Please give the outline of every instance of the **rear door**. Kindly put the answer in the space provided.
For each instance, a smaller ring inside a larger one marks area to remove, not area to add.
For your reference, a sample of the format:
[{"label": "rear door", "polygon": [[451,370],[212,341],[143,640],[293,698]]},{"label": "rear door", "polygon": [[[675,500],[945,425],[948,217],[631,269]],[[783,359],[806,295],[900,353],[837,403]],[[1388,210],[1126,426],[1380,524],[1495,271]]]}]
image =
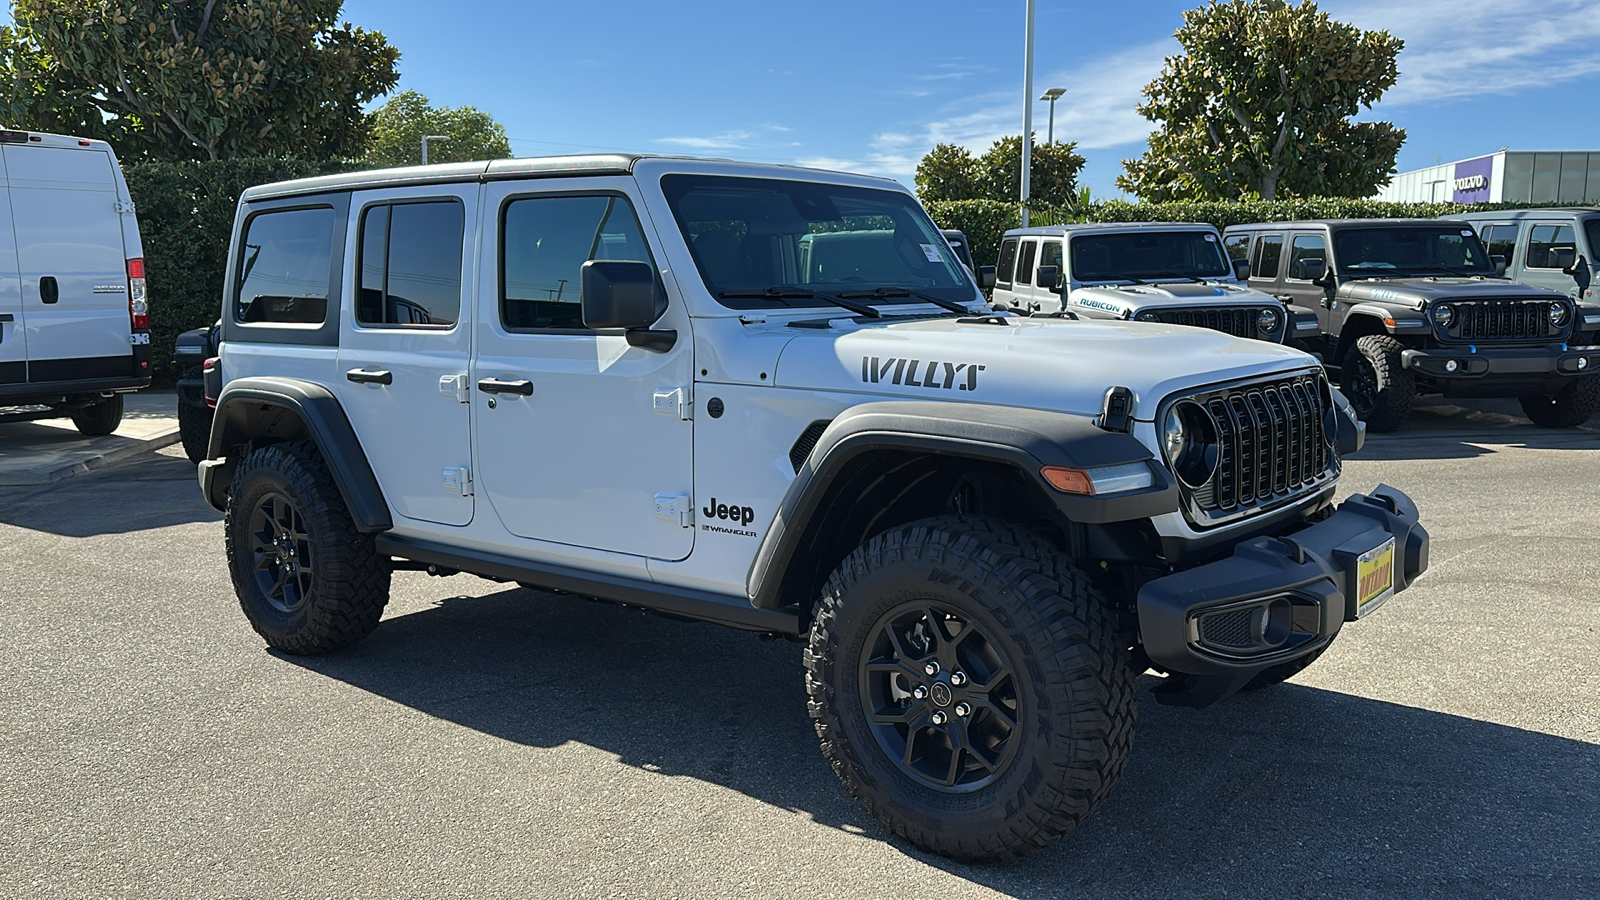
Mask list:
[{"label": "rear door", "polygon": [[7,389],[26,382],[27,343],[23,307],[10,205],[6,198],[5,168],[0,158],[0,397]]},{"label": "rear door", "polygon": [[134,376],[126,262],[115,171],[111,156],[103,150],[6,145],[2,148],[10,189],[10,205],[16,244],[30,383]]},{"label": "rear door", "polygon": [[469,322],[476,270],[475,240],[480,187],[475,183],[369,191],[352,195],[345,272],[350,307],[340,318],[338,394],[392,508],[405,518],[453,526],[467,525],[474,515],[473,480],[470,464]]}]

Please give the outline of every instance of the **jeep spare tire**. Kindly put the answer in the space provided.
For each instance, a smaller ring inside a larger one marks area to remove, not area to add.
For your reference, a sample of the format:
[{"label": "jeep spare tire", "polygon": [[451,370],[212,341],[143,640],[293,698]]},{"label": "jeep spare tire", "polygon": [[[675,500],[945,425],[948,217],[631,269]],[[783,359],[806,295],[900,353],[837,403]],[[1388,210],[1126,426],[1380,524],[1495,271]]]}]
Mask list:
[{"label": "jeep spare tire", "polygon": [[1016,526],[980,518],[953,516],[920,520],[877,536],[851,554],[831,575],[816,610],[806,655],[808,703],[826,756],[847,790],[886,829],[931,852],[967,861],[1008,861],[1042,848],[1073,830],[1102,803],[1125,766],[1132,739],[1135,687],[1127,650],[1117,639],[1110,606],[1084,575],[1042,538]]}]

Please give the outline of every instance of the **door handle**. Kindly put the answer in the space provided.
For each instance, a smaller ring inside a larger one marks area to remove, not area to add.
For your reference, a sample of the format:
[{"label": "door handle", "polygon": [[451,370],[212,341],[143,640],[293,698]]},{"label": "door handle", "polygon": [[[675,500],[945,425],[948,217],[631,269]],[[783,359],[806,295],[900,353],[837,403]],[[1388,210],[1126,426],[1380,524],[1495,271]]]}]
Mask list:
[{"label": "door handle", "polygon": [[52,276],[42,276],[39,283],[40,298],[42,303],[49,304],[54,304],[58,302],[59,298],[59,287],[56,278]]},{"label": "door handle", "polygon": [[389,385],[393,382],[392,372],[385,370],[370,370],[358,368],[350,370],[346,373],[347,380],[356,383],[363,383]]},{"label": "door handle", "polygon": [[476,383],[480,391],[491,394],[516,394],[524,396],[531,396],[534,392],[534,384],[529,380],[524,379],[512,380],[502,380],[494,378],[485,378]]}]

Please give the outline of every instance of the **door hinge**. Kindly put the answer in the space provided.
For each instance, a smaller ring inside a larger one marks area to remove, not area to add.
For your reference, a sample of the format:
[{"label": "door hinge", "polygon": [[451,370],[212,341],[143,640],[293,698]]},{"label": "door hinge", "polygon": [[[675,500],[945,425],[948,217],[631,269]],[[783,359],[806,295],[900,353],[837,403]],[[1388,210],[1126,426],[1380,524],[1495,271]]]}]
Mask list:
[{"label": "door hinge", "polygon": [[473,495],[473,483],[469,467],[462,466],[460,467],[444,467],[443,472],[443,485],[445,490],[465,497]]},{"label": "door hinge", "polygon": [[691,402],[688,391],[683,388],[673,388],[654,391],[653,400],[654,409],[659,413],[670,415],[676,415],[680,420],[687,421],[692,418],[691,407]]},{"label": "door hinge", "polygon": [[678,493],[656,493],[654,499],[656,516],[665,521],[677,523],[681,527],[693,527],[693,509],[689,495]]},{"label": "door hinge", "polygon": [[464,374],[441,376],[439,380],[439,388],[441,395],[452,398],[459,403],[469,403],[471,399],[468,377]]},{"label": "door hinge", "polygon": [[125,200],[117,199],[114,204],[114,208],[115,212],[121,215],[130,215],[135,213],[135,203],[131,200]]}]

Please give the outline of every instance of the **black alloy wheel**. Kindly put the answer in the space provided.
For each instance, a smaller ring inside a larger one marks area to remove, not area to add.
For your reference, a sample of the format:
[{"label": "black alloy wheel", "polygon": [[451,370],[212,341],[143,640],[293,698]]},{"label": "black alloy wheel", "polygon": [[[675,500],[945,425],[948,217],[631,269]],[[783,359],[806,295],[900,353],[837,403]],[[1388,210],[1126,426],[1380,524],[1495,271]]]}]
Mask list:
[{"label": "black alloy wheel", "polygon": [[927,599],[908,602],[886,612],[870,630],[858,669],[861,698],[879,747],[902,772],[931,789],[956,793],[980,790],[998,778],[1015,757],[1023,725],[1012,664],[986,629],[949,606]]},{"label": "black alloy wheel", "polygon": [[1370,360],[1363,355],[1356,353],[1350,356],[1349,368],[1342,387],[1358,417],[1365,422],[1376,408],[1380,388],[1377,374]]},{"label": "black alloy wheel", "polygon": [[293,614],[310,602],[314,588],[312,545],[303,516],[293,502],[281,493],[270,492],[260,497],[251,514],[249,528],[256,586],[270,605],[279,612]]}]

